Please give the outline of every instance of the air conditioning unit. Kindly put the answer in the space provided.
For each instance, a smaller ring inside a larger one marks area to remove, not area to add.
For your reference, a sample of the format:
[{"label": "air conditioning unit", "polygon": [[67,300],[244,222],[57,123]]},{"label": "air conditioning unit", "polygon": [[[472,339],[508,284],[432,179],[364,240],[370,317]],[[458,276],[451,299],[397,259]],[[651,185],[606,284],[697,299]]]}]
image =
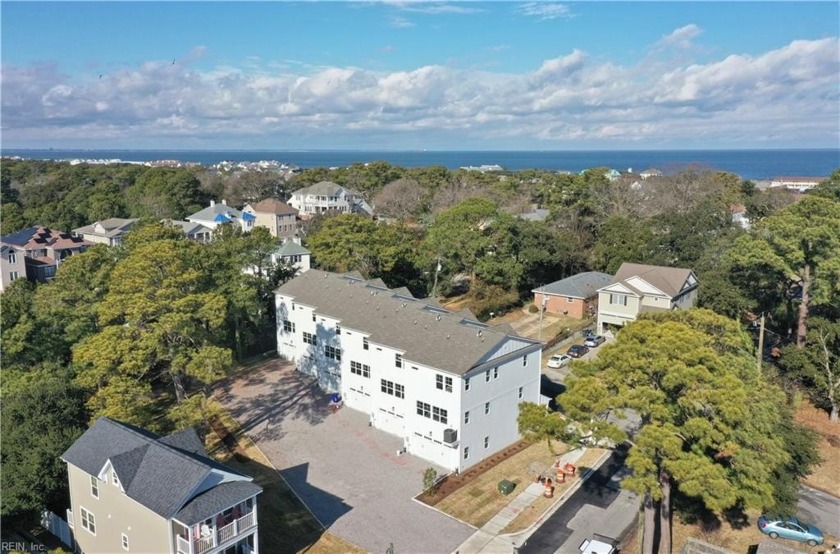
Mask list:
[{"label": "air conditioning unit", "polygon": [[449,444],[457,442],[457,430],[449,428],[451,429],[445,429],[443,439],[444,442]]}]

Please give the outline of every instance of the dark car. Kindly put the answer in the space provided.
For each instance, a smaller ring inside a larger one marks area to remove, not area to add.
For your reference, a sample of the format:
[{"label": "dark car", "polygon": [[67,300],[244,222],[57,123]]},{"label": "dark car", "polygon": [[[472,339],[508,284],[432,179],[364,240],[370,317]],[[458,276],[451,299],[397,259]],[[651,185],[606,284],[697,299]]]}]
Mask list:
[{"label": "dark car", "polygon": [[584,355],[589,352],[589,348],[583,345],[571,345],[567,351],[568,356],[575,358],[580,358]]}]

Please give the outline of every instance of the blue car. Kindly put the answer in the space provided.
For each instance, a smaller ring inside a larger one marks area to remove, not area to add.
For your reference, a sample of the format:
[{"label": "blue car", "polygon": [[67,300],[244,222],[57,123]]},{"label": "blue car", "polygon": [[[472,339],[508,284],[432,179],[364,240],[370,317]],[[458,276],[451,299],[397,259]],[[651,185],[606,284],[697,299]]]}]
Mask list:
[{"label": "blue car", "polygon": [[763,533],[774,539],[778,537],[804,542],[811,546],[816,546],[824,543],[824,536],[821,530],[794,517],[781,517],[765,515],[761,515],[757,522],[759,530]]}]

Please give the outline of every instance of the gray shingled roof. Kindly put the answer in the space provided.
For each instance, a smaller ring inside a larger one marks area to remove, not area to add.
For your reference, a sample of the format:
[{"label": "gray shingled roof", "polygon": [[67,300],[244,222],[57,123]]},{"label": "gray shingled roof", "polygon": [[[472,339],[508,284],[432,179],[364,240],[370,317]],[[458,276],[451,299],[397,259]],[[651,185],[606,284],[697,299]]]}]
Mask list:
[{"label": "gray shingled roof", "polygon": [[691,269],[646,265],[625,262],[621,265],[611,283],[621,283],[635,291],[644,294],[625,281],[633,277],[638,277],[655,287],[672,298],[678,296],[692,271]]},{"label": "gray shingled roof", "polygon": [[402,297],[385,287],[344,275],[315,270],[311,270],[287,282],[277,289],[277,293],[294,298],[294,302],[314,307],[316,313],[340,320],[342,328],[353,329],[369,334],[369,341],[404,351],[403,359],[458,374],[464,374],[504,343],[512,340],[520,343],[514,350],[532,347],[540,343],[504,331],[441,308],[430,302]]},{"label": "gray shingled roof", "polygon": [[227,216],[231,219],[242,219],[242,212],[223,203],[215,203],[215,204],[207,207],[187,217],[187,219],[191,220],[214,221],[215,217],[220,214]]},{"label": "gray shingled roof", "polygon": [[165,225],[171,225],[179,228],[187,235],[192,235],[198,233],[211,233],[212,235],[213,230],[205,226],[200,223],[181,220],[164,219],[160,221]]},{"label": "gray shingled roof", "polygon": [[[97,235],[111,238],[121,235],[128,231],[140,219],[132,218],[111,218],[95,222],[92,224],[72,230],[76,235],[87,234]],[[104,233],[94,229],[97,223],[103,228]]]},{"label": "gray shingled roof", "polygon": [[534,293],[542,293],[561,296],[586,299],[596,295],[599,289],[610,284],[613,278],[612,275],[595,271],[580,273],[575,275],[543,286],[533,290]]},{"label": "gray shingled roof", "polygon": [[[98,475],[109,459],[126,495],[168,520],[185,506],[200,485],[214,472],[222,472],[231,480],[249,482],[250,478],[228,468],[207,457],[203,450],[199,451],[200,442],[194,430],[187,430],[162,438],[148,431],[101,416],[63,455],[62,459],[91,475]],[[216,505],[216,512],[229,508],[232,504]],[[230,494],[218,496],[227,503]],[[252,493],[237,500],[242,501],[256,493]]]},{"label": "gray shingled roof", "polygon": [[296,215],[298,214],[298,210],[290,206],[281,200],[274,198],[266,198],[250,206],[254,212],[277,214],[287,214]]},{"label": "gray shingled roof", "polygon": [[220,512],[236,505],[244,499],[254,496],[262,491],[261,487],[251,482],[245,481],[237,481],[219,484],[215,487],[198,495],[191,500],[180,510],[174,516],[178,521],[187,525],[196,524]]},{"label": "gray shingled roof", "polygon": [[307,255],[311,254],[309,250],[298,244],[290,240],[291,241],[287,241],[275,250],[275,254],[280,257],[286,256],[301,255]]},{"label": "gray shingled roof", "polygon": [[299,196],[308,195],[334,196],[342,189],[346,191],[346,189],[335,183],[330,181],[322,181],[310,186],[292,192],[292,194]]}]

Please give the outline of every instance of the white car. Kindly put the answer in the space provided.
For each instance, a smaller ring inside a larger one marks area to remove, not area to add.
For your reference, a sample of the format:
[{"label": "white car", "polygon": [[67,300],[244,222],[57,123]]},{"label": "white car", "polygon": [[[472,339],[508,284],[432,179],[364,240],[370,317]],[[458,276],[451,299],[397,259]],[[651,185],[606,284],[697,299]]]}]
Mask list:
[{"label": "white car", "polygon": [[551,368],[560,368],[567,365],[573,359],[569,356],[564,354],[562,355],[558,354],[550,357],[547,365]]}]

